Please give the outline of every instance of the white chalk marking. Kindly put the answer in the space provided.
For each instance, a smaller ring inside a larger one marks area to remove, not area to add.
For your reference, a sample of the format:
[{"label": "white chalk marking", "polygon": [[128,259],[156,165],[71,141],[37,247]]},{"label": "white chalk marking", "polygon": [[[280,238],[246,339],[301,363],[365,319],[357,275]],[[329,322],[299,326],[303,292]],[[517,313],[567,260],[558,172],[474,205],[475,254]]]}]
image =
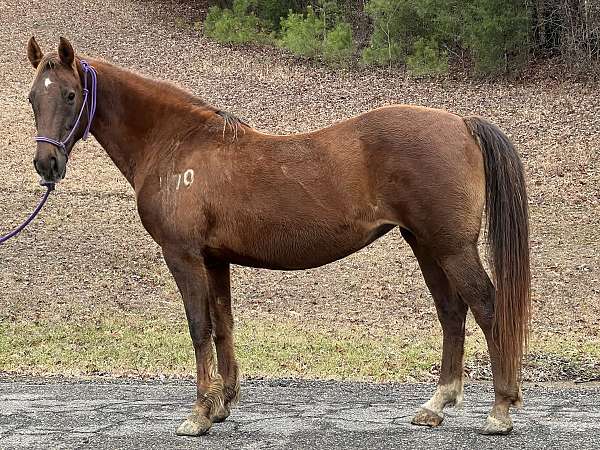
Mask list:
[{"label": "white chalk marking", "polygon": [[183,179],[185,186],[189,187],[193,182],[194,180],[194,173],[193,169],[189,169],[185,171],[183,175]]},{"label": "white chalk marking", "polygon": [[[193,184],[194,180],[194,169],[187,169],[185,172],[169,176],[171,179],[174,178],[176,179],[175,184],[175,190],[179,190],[182,186],[189,187]],[[162,188],[163,183],[162,176],[159,176],[159,188]]]}]

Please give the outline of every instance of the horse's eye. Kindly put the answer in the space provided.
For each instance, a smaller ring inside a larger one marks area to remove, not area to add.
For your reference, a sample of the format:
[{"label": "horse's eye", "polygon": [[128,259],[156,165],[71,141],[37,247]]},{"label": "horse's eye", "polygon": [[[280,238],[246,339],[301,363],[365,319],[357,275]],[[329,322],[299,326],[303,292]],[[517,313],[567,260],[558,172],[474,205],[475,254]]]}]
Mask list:
[{"label": "horse's eye", "polygon": [[73,101],[75,97],[75,93],[73,92],[72,92],[68,94],[68,99],[69,101]]}]

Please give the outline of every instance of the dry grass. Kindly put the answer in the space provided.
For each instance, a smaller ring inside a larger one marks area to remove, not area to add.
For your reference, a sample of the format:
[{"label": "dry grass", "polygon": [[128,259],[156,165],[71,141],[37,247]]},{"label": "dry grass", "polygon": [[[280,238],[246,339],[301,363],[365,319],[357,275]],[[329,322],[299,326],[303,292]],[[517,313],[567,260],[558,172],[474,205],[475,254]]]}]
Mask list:
[{"label": "dry grass", "polygon": [[[413,80],[396,71],[335,71],[297,61],[276,49],[234,49],[209,42],[188,27],[174,25],[174,16],[190,21],[195,13],[191,6],[174,6],[168,2],[66,1],[51,5],[12,0],[0,0],[4,24],[0,31],[0,143],[4,149],[0,180],[0,230],[9,230],[31,210],[41,193],[31,163],[33,152],[33,120],[26,99],[33,72],[26,60],[24,48],[27,38],[34,33],[45,50],[56,44],[59,35],[69,36],[77,49],[150,75],[174,81],[216,105],[236,113],[260,129],[281,133],[316,129],[343,118],[389,103],[412,103],[448,109],[461,114],[480,114],[493,120],[510,134],[524,158],[531,208],[534,313],[532,338],[553,358],[538,357],[547,369],[530,372],[538,379],[579,376],[589,369],[598,371],[597,337],[600,333],[600,245],[597,235],[600,223],[600,96],[598,86],[549,79],[517,83],[455,80]],[[138,221],[132,191],[95,141],[79,144],[70,163],[67,180],[59,186],[39,220],[15,240],[0,249],[0,318],[4,330],[28,330],[21,324],[61,324],[68,327],[89,329],[97,318],[116,318],[126,334],[137,329],[137,319],[128,331],[128,317],[150,318],[161,323],[184,323],[181,303],[155,243],[148,237]],[[267,328],[281,322],[288,323],[298,339],[313,329],[333,337],[338,330],[350,337],[370,336],[380,347],[389,339],[405,339],[415,348],[439,349],[439,328],[434,307],[411,253],[394,231],[365,250],[326,267],[302,272],[272,272],[234,267],[233,292],[238,323],[259,322]],[[486,377],[483,357],[469,369],[477,376]],[[278,346],[281,340],[273,333],[264,336]],[[564,371],[572,362],[583,371]],[[273,370],[265,360],[263,373]],[[569,357],[575,347],[576,358]]]},{"label": "dry grass", "polygon": [[[193,351],[190,345],[187,329],[183,322],[128,314],[117,318],[102,317],[86,322],[6,322],[0,325],[0,371],[41,375],[63,374],[79,376],[192,377],[195,372]],[[325,331],[320,327],[302,326],[287,320],[270,321],[262,319],[240,321],[235,332],[237,356],[246,377],[292,377],[370,381],[396,381],[400,382],[435,381],[439,369],[441,333],[415,338],[410,331],[392,335],[373,335],[363,328]],[[534,341],[526,363],[525,380],[562,380],[566,378],[584,381],[596,379],[600,366],[597,362],[600,357],[600,339],[572,345],[550,337]],[[466,349],[467,376],[479,379],[490,379],[485,342],[481,332],[468,338]]]}]

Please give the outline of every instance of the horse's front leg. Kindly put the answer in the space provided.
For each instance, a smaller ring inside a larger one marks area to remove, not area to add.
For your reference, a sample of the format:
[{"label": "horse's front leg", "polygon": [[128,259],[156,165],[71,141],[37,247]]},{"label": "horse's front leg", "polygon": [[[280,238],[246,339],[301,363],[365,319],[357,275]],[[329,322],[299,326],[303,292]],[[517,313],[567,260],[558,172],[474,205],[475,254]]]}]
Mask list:
[{"label": "horse's front leg", "polygon": [[203,259],[191,256],[182,252],[163,249],[165,260],[177,284],[182,296],[196,358],[197,388],[197,398],[191,414],[177,429],[177,434],[197,436],[206,433],[212,425],[212,417],[223,409],[224,393],[222,377],[217,373],[212,343],[212,327],[210,313],[210,306],[211,286],[215,285],[214,275],[211,270],[206,267]]}]

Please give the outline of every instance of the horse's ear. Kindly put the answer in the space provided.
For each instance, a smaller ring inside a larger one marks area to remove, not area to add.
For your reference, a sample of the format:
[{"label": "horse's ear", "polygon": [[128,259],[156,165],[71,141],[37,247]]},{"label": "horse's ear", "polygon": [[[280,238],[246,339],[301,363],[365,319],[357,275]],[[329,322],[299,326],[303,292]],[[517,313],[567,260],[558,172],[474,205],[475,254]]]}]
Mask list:
[{"label": "horse's ear", "polygon": [[40,48],[36,41],[34,35],[28,40],[27,51],[27,55],[29,60],[34,68],[37,68],[40,62],[43,57],[43,53]]},{"label": "horse's ear", "polygon": [[74,52],[73,48],[68,40],[60,36],[60,41],[58,51],[61,62],[67,66],[71,66],[73,62],[74,58]]}]

